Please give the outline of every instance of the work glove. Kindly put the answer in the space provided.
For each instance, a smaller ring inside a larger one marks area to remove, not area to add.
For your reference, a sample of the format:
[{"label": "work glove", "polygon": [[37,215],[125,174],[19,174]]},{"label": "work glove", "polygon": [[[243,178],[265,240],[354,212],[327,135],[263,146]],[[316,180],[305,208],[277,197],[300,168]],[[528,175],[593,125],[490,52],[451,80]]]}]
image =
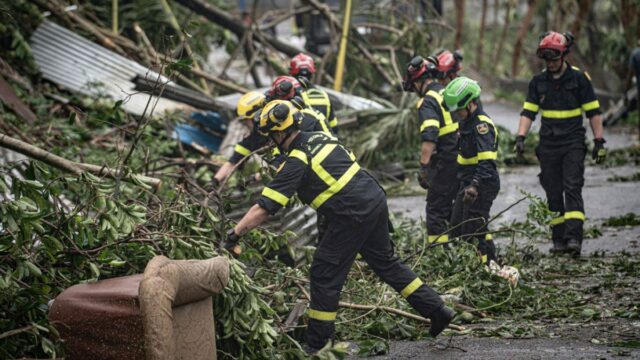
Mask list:
[{"label": "work glove", "polygon": [[477,199],[478,195],[478,191],[477,186],[472,184],[464,188],[463,191],[464,195],[463,196],[463,203],[466,204],[472,204]]},{"label": "work glove", "polygon": [[599,164],[603,163],[606,158],[607,151],[605,147],[604,148],[604,144],[606,141],[602,138],[598,138],[594,139],[594,145],[592,153],[592,159],[596,160],[596,163]]},{"label": "work glove", "polygon": [[522,156],[524,154],[525,150],[525,143],[524,145],[525,140],[525,136],[521,135],[518,135],[516,138],[514,147],[514,151],[518,156]]},{"label": "work glove", "polygon": [[238,244],[241,237],[235,233],[235,229],[233,228],[227,232],[226,237],[223,243],[222,242],[222,247],[229,252],[232,256],[237,257],[242,253],[242,248]]},{"label": "work glove", "polygon": [[420,164],[419,177],[419,182],[420,186],[424,189],[428,189],[429,187],[429,183],[428,179],[429,173],[428,166],[423,164]]}]

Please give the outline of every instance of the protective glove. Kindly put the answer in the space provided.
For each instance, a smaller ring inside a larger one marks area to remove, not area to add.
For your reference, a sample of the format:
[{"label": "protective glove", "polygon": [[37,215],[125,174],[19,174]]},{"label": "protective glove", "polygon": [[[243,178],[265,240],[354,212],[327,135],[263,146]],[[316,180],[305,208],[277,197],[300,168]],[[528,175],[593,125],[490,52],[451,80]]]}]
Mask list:
[{"label": "protective glove", "polygon": [[605,149],[604,144],[606,141],[602,138],[598,138],[594,139],[594,145],[592,153],[592,158],[597,161],[595,163],[599,164],[603,163],[606,158],[607,152],[606,147]]},{"label": "protective glove", "polygon": [[466,204],[472,204],[477,199],[478,195],[478,191],[477,186],[472,184],[473,185],[469,185],[463,189],[464,194],[463,199],[463,203]]},{"label": "protective glove", "polygon": [[236,235],[234,227],[227,232],[225,240],[222,244],[222,247],[229,252],[232,256],[237,257],[242,253],[242,248],[238,244],[240,239],[240,235]]},{"label": "protective glove", "polygon": [[429,173],[428,166],[423,164],[420,164],[419,177],[419,182],[420,186],[424,189],[428,189],[429,187],[428,175]]},{"label": "protective glove", "polygon": [[519,135],[516,138],[514,147],[514,151],[518,156],[522,156],[524,154],[525,150],[525,146],[524,142],[525,140],[525,136]]}]

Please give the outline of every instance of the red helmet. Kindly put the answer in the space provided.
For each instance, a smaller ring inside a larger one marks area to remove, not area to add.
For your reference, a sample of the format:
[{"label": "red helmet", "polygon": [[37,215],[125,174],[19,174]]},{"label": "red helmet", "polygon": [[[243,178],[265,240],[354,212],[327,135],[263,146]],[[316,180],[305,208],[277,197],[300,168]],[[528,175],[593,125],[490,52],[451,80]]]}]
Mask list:
[{"label": "red helmet", "polygon": [[432,61],[435,60],[431,58],[425,59],[420,56],[415,56],[407,65],[406,73],[404,78],[402,82],[403,90],[409,92],[414,91],[414,82],[426,78],[431,78],[435,77],[436,69],[436,64]]},{"label": "red helmet", "polygon": [[290,63],[289,74],[296,77],[301,76],[309,77],[315,73],[315,66],[313,58],[303,53],[299,53],[291,59]]},{"label": "red helmet", "polygon": [[551,31],[542,35],[536,53],[538,57],[546,59],[559,59],[567,54],[573,42],[573,37],[571,33],[566,33],[562,34],[557,32]]},{"label": "red helmet", "polygon": [[437,63],[439,72],[441,77],[445,77],[449,75],[457,75],[458,72],[462,70],[461,62],[463,58],[462,54],[456,50],[453,54],[450,50],[443,50],[436,54]]},{"label": "red helmet", "polygon": [[294,78],[290,76],[278,76],[273,82],[271,88],[269,92],[269,97],[272,99],[288,100],[292,99],[297,93],[301,87],[300,83]]}]

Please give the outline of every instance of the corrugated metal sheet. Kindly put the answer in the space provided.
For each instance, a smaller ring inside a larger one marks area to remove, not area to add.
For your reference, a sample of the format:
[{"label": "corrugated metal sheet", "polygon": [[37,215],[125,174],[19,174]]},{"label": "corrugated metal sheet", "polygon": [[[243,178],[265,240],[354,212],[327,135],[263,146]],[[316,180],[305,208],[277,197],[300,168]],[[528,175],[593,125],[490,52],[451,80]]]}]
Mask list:
[{"label": "corrugated metal sheet", "polygon": [[[91,96],[109,97],[115,100],[125,100],[122,109],[136,115],[142,115],[149,99],[150,95],[143,93],[136,93],[133,80],[137,75],[145,77],[155,82],[159,74],[151,71],[139,64],[102,47],[63,27],[49,21],[45,21],[40,25],[31,38],[32,51],[36,62],[44,78],[53,82],[69,90],[82,93]],[[173,101],[153,96],[152,104],[157,102],[154,114],[161,114],[165,111],[185,108],[189,106]],[[168,82],[167,78],[161,76],[159,81]]]}]

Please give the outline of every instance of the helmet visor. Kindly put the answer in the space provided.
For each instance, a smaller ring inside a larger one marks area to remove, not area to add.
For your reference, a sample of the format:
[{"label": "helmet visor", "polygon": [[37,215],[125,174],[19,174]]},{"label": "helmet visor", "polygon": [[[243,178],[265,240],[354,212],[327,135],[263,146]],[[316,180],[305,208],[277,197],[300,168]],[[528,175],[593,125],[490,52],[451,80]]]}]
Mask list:
[{"label": "helmet visor", "polygon": [[538,57],[543,59],[546,60],[557,60],[561,58],[562,57],[562,53],[560,50],[548,48],[544,48],[546,49],[538,49],[537,54]]}]

